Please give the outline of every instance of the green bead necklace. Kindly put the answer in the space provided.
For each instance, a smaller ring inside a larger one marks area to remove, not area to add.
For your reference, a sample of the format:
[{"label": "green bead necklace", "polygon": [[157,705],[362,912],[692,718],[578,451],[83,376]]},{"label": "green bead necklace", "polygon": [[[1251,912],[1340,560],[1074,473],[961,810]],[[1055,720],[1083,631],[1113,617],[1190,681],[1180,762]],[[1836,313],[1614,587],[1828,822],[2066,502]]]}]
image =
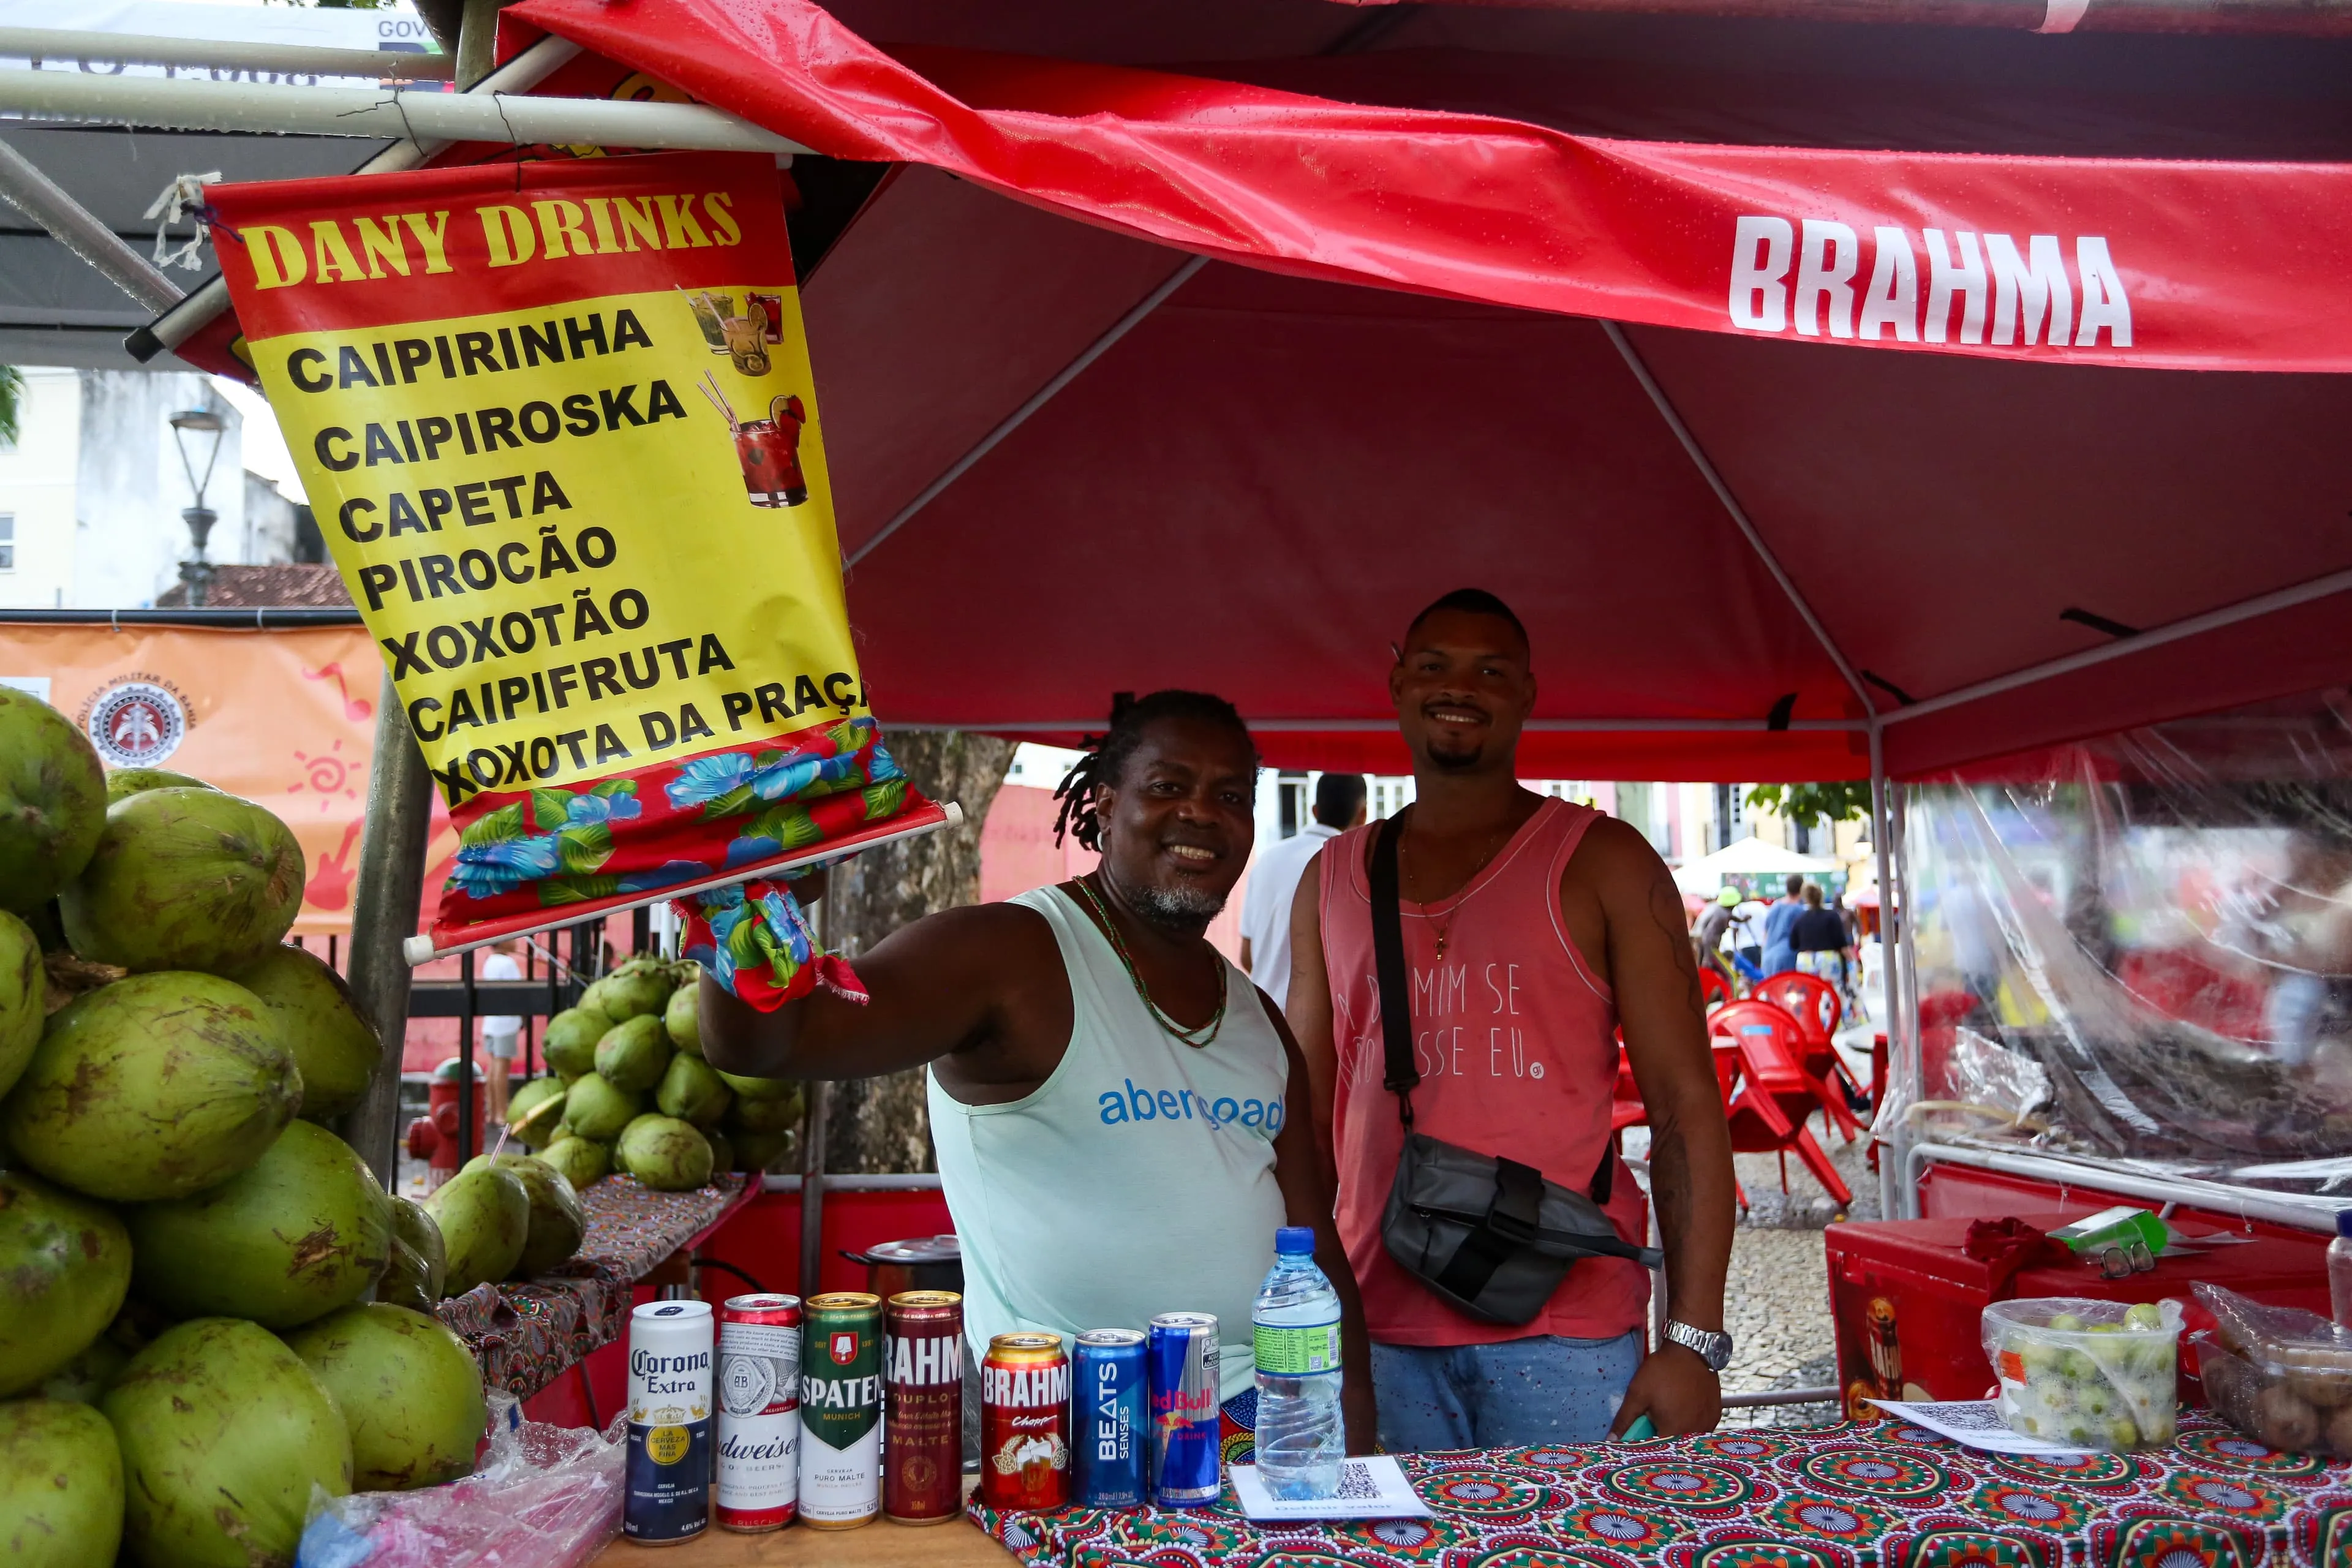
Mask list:
[{"label": "green bead necklace", "polygon": [[[1076,883],[1097,915],[1139,998],[1163,1032],[1196,1048],[1205,1047],[1216,1038],[1225,1016],[1229,987],[1220,983],[1216,1009],[1209,1022],[1196,1029],[1185,1027],[1170,1017],[1153,1000],[1132,959],[1106,905],[1088,882],[1082,877]],[[1222,956],[1213,954],[1222,983],[1223,967]]]}]

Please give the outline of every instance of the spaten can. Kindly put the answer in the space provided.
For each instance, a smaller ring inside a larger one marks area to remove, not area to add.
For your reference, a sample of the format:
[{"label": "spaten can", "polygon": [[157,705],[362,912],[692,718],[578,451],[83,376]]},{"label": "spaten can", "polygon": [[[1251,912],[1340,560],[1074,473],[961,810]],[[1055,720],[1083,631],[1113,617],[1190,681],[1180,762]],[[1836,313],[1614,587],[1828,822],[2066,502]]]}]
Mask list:
[{"label": "spaten can", "polygon": [[819,1529],[848,1529],[872,1522],[880,1510],[882,1317],[880,1298],[866,1292],[835,1292],[812,1297],[805,1301],[803,1342],[798,1510],[802,1522]]},{"label": "spaten can", "polygon": [[790,1522],[795,1515],[798,1486],[800,1363],[803,1312],[798,1297],[753,1293],[729,1298],[719,1315],[716,1517],[720,1528],[743,1532],[771,1531]]},{"label": "spaten can", "polygon": [[1090,1330],[1076,1335],[1073,1355],[1073,1479],[1077,1503],[1089,1508],[1127,1508],[1143,1505],[1147,1498],[1146,1468],[1150,1431],[1144,1332],[1126,1329]]},{"label": "spaten can", "polygon": [[645,1546],[672,1544],[698,1536],[709,1527],[712,1468],[713,1318],[709,1303],[690,1300],[647,1302],[633,1309],[629,1339],[629,1394],[623,1534]]},{"label": "spaten can", "polygon": [[1220,1494],[1220,1347],[1218,1321],[1213,1314],[1171,1311],[1150,1320],[1146,1355],[1151,1411],[1150,1500],[1155,1506],[1179,1508],[1202,1506],[1215,1501]]},{"label": "spaten can", "polygon": [[1069,1503],[1069,1364],[1055,1333],[1022,1331],[994,1335],[982,1366],[982,1417],[981,1492],[983,1501],[995,1508],[1036,1510],[1059,1509]]},{"label": "spaten can", "polygon": [[962,1394],[962,1299],[957,1292],[915,1289],[892,1296],[886,1306],[887,1325],[883,1510],[892,1521],[910,1525],[945,1522],[961,1514]]}]

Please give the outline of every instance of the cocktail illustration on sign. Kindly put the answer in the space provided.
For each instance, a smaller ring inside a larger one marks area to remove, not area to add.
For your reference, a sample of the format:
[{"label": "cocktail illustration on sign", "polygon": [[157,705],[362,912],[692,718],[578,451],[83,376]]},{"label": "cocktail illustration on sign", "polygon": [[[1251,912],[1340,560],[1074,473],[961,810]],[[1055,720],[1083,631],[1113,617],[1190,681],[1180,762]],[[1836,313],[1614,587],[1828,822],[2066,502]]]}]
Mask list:
[{"label": "cocktail illustration on sign", "polygon": [[778,395],[771,399],[767,418],[740,421],[715,377],[706,370],[701,386],[706,397],[730,426],[749,499],[756,506],[773,508],[800,506],[810,496],[798,456],[801,433],[807,422],[804,404],[797,395]]},{"label": "cocktail illustration on sign", "polygon": [[742,313],[736,313],[734,295],[706,290],[684,291],[707,345],[715,353],[725,353],[739,372],[751,377],[766,376],[772,365],[767,346],[782,342],[782,296],[775,293],[745,293]]}]

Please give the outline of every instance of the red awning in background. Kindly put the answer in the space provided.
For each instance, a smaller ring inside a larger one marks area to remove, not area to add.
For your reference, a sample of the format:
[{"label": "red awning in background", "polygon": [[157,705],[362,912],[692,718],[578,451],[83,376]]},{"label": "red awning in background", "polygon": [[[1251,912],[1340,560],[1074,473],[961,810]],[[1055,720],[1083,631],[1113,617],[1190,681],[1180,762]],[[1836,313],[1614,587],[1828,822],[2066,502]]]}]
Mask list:
[{"label": "red awning in background", "polygon": [[[1199,685],[1236,700],[1276,763],[1400,767],[1384,695],[1388,640],[1435,593],[1476,583],[1508,597],[1533,629],[1544,695],[1522,768],[1533,776],[1778,779],[1865,773],[1865,696],[1899,774],[2340,681],[2352,667],[2352,380],[2307,371],[2352,366],[2352,110],[2326,86],[2262,79],[2269,56],[2242,55],[2209,91],[2189,72],[2171,93],[1921,75],[1896,81],[1646,65],[1631,90],[1584,58],[1458,47],[1255,61],[1193,76],[901,45],[887,55],[798,0],[529,0],[509,11],[835,156],[900,163],[803,290],[862,658],[885,724],[950,724],[1055,738],[1098,721],[1113,690]],[[2017,342],[1965,343],[1970,280],[1953,281],[1942,345],[1933,336],[1933,230],[1957,265],[1981,256],[1986,337],[2014,322]],[[2124,657],[1979,697],[1981,684],[2123,647]],[[2241,615],[2273,595],[2275,612],[2174,639],[2185,622]],[[1636,140],[1711,120],[1722,144]],[[2115,157],[2143,142],[2172,161]]]}]

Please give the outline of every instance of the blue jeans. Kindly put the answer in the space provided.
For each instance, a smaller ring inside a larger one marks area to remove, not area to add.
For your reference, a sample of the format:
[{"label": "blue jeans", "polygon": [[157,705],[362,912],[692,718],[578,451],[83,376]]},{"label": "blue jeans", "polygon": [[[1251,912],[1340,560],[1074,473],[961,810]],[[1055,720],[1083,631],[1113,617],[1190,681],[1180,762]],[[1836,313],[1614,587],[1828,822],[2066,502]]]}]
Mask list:
[{"label": "blue jeans", "polygon": [[1393,1453],[1596,1442],[1603,1440],[1643,1352],[1638,1331],[1612,1339],[1594,1340],[1546,1336],[1459,1347],[1423,1347],[1371,1343],[1370,1357],[1381,1447]]}]

